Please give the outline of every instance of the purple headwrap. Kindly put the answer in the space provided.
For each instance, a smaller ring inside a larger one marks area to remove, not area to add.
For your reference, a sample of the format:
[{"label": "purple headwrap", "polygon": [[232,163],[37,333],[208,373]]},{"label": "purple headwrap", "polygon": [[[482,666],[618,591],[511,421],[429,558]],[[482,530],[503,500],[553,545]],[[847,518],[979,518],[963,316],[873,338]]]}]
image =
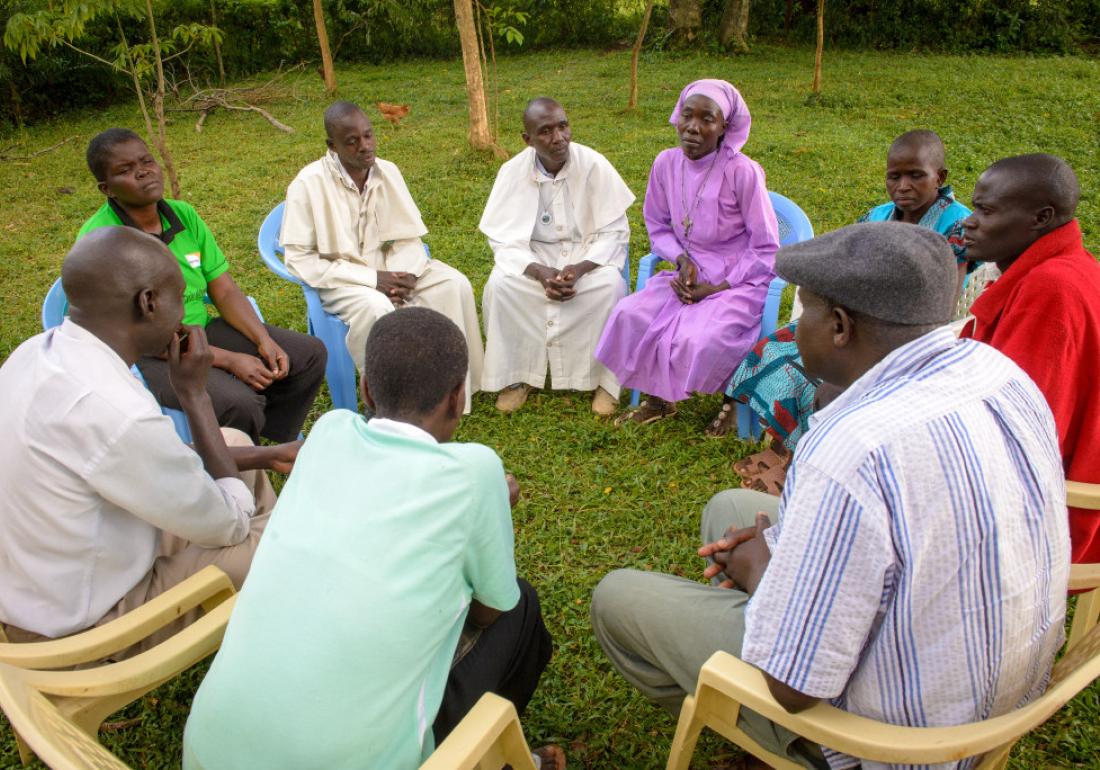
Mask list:
[{"label": "purple headwrap", "polygon": [[682,91],[669,121],[674,126],[678,124],[684,103],[692,95],[702,95],[708,97],[714,101],[722,111],[727,124],[721,146],[732,155],[739,151],[747,141],[750,133],[751,117],[746,103],[735,87],[727,81],[716,79],[702,79],[687,85]]}]

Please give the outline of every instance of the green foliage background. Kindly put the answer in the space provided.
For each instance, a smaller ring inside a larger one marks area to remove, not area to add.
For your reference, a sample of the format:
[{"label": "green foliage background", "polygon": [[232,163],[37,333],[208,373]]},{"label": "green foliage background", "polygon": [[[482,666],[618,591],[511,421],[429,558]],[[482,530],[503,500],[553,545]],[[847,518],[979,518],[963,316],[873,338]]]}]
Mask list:
[{"label": "green foliage background", "polygon": [[[959,53],[983,52],[1056,54],[1095,49],[1100,42],[1100,0],[830,0],[826,6],[827,47],[926,50]],[[452,58],[459,52],[451,0],[325,0],[330,36],[338,62],[391,63],[415,57]],[[64,48],[53,49],[27,64],[0,46],[0,124],[39,119],[78,106],[110,104],[130,87],[124,79]],[[319,58],[310,0],[215,0],[218,27],[224,31],[223,57],[230,76],[239,77]],[[535,49],[630,45],[640,20],[645,0],[499,0],[486,6],[526,14],[523,47]],[[815,31],[815,0],[758,0],[752,4],[749,29],[758,41],[791,44],[813,42]],[[158,0],[154,4],[161,34],[177,24],[211,21],[210,0]],[[658,0],[646,44],[652,51],[680,45],[668,37],[668,0]],[[703,32],[694,47],[717,50],[717,28],[725,0],[703,0]],[[84,47],[95,52],[117,40],[109,18],[90,24]],[[189,57],[190,73],[198,82],[211,81],[217,69],[212,51],[205,51]],[[0,32],[13,14],[43,7],[50,0],[0,0]],[[131,41],[142,42],[149,38],[143,21],[135,19],[124,22]],[[504,40],[497,40],[498,49],[508,48]]]},{"label": "green foliage background", "polygon": [[[1001,156],[1041,150],[1057,153],[1074,165],[1085,191],[1078,213],[1093,254],[1100,248],[1100,62],[1090,58],[928,55],[899,52],[834,51],[826,59],[824,100],[806,105],[813,49],[762,45],[745,57],[651,53],[642,56],[639,110],[625,114],[629,53],[582,50],[550,51],[506,57],[500,63],[502,142],[511,153],[520,150],[520,113],[527,98],[546,93],[562,100],[572,119],[574,138],[605,153],[639,198],[629,212],[633,263],[649,249],[640,211],[649,168],[656,153],[675,142],[667,120],[681,86],[698,77],[725,77],[740,87],[753,113],[753,132],[745,151],[764,166],[769,186],[801,204],[819,233],[845,225],[883,199],[884,155],[893,136],[915,127],[934,128],[946,141],[952,183],[965,203],[981,170]],[[729,464],[754,448],[735,439],[706,440],[700,432],[717,407],[716,396],[689,400],[678,418],[640,429],[617,430],[592,418],[584,394],[538,393],[514,416],[495,413],[492,394],[480,394],[458,437],[492,446],[519,479],[525,494],[514,514],[519,571],[538,588],[556,652],[523,725],[532,744],[556,739],[566,745],[572,768],[650,770],[663,767],[674,723],[641,698],[614,673],[592,636],[587,612],[592,589],[606,572],[624,566],[698,577],[702,564],[695,554],[700,509],[715,491],[737,484]],[[399,164],[427,223],[432,254],[467,273],[479,298],[492,258],[476,225],[499,163],[466,145],[466,107],[461,62],[420,61],[339,67],[340,95],[361,102],[377,121],[381,155]],[[302,80],[299,99],[268,106],[297,133],[280,134],[255,115],[215,113],[197,135],[190,115],[168,127],[186,198],[196,206],[228,255],[236,281],[259,302],[269,322],[305,330],[302,292],[264,270],[254,247],[258,226],[299,168],[323,152],[321,113],[326,103],[320,79],[310,74]],[[0,360],[39,329],[39,305],[80,225],[102,201],[83,162],[84,147],[93,134],[113,124],[141,128],[135,104],[123,101],[108,108],[76,112],[0,139],[12,154],[26,154],[76,135],[78,139],[33,160],[0,162]],[[103,740],[135,768],[177,767],[184,719],[203,670],[201,666],[127,710],[141,725],[103,735]],[[1091,687],[1017,748],[1011,768],[1100,768],[1100,686]],[[410,103],[411,113],[399,129],[382,122],[372,105],[379,100]],[[711,767],[734,752],[711,737],[701,745],[697,767]],[[0,767],[17,767],[14,742],[0,721]],[[324,394],[313,414],[330,408]]]}]

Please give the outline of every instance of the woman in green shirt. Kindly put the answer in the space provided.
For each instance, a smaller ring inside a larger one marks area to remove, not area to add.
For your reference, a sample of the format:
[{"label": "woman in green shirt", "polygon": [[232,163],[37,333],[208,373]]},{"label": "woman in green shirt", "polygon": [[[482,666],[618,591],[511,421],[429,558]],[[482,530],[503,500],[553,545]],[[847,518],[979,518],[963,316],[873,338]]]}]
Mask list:
[{"label": "woman in green shirt", "polygon": [[[215,358],[207,385],[220,425],[240,429],[257,441],[262,436],[277,442],[292,440],[298,435],[324,376],[327,351],[319,340],[300,333],[264,324],[228,272],[228,263],[206,224],[188,203],[165,199],[161,168],[142,139],[129,129],[111,128],[93,138],[87,149],[87,163],[107,201],[82,227],[77,237],[104,226],[131,226],[160,238],[177,257],[185,282],[183,324],[204,326]],[[149,387],[162,406],[180,408],[169,379],[166,361],[148,356],[137,363]],[[220,315],[211,319],[205,306],[207,295]]]}]

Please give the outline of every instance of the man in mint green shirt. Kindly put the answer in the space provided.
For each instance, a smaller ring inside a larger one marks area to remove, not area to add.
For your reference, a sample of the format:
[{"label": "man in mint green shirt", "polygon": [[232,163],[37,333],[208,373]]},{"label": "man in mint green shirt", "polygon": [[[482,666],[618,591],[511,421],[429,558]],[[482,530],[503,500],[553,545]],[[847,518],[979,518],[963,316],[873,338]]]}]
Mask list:
[{"label": "man in mint green shirt", "polygon": [[486,690],[510,698],[522,713],[551,655],[552,641],[542,621],[535,591],[516,576],[510,506],[518,492],[493,451],[479,444],[450,442],[465,407],[466,343],[458,327],[437,311],[411,306],[377,320],[367,340],[362,396],[377,415],[368,422],[346,409],[329,412],[316,423],[283,490],[234,611],[221,648],[195,699],[185,733],[184,768],[225,768],[416,768]]}]

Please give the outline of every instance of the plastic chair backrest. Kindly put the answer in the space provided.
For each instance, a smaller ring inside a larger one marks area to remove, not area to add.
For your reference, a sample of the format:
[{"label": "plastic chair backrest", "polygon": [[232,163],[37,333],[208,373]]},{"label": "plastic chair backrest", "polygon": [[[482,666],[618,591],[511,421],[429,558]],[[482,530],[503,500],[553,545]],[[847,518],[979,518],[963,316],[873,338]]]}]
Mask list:
[{"label": "plastic chair backrest", "polygon": [[292,276],[281,259],[282,248],[279,240],[280,236],[283,213],[285,208],[285,202],[279,202],[265,218],[262,224],[257,237],[257,246],[265,265],[274,273],[285,280],[301,285],[301,281]]},{"label": "plastic chair backrest", "polygon": [[813,227],[808,217],[798,205],[784,195],[769,190],[769,197],[776,215],[779,231],[779,240],[781,247],[814,238]]}]

